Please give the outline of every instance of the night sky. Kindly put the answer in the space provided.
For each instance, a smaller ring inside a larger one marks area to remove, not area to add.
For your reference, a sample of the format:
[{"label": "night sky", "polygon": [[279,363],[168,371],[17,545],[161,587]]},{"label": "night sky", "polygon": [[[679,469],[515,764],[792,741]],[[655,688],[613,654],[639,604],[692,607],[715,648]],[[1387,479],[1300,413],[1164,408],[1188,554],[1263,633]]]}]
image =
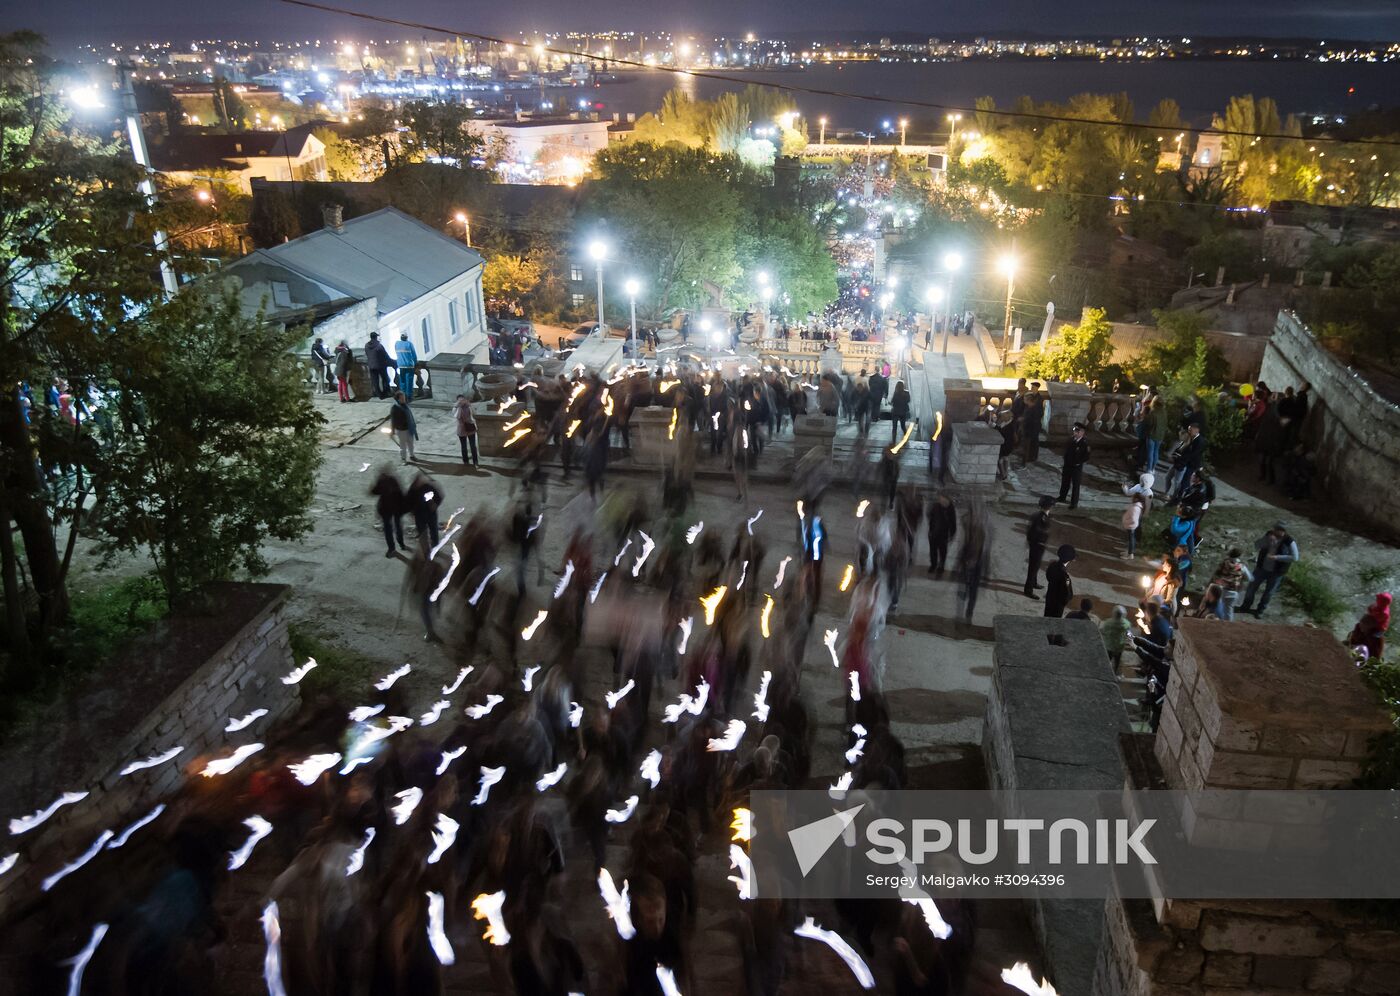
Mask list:
[{"label": "night sky", "polygon": [[[1317,38],[1400,39],[1400,4],[1395,0],[1054,0],[888,0],[873,6],[846,0],[709,0],[658,5],[654,0],[541,0],[511,5],[508,13],[471,0],[339,0],[338,5],[467,30],[515,34],[540,30],[632,29],[774,34],[793,31],[795,25],[827,32],[906,31],[933,36],[981,32],[1024,32],[1051,35],[1239,35]],[[289,7],[270,0],[65,0],[0,0],[0,29],[35,28],[57,42],[195,38],[212,36],[258,38],[343,35],[355,38],[405,36],[409,33]]]}]

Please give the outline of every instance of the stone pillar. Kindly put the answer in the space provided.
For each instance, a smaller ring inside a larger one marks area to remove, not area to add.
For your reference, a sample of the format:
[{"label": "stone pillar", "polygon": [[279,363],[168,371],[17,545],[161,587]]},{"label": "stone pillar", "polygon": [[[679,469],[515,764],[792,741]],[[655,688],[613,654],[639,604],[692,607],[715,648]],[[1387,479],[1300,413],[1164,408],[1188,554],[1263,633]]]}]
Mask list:
[{"label": "stone pillar", "polygon": [[1391,726],[1374,693],[1362,683],[1345,649],[1326,631],[1300,626],[1240,626],[1184,617],[1176,634],[1176,652],[1154,751],[1171,788],[1325,789],[1347,787],[1360,773],[1369,737]]},{"label": "stone pillar", "polygon": [[996,484],[997,460],[1003,438],[999,432],[979,422],[961,422],[944,429],[952,432],[952,440],[949,449],[949,469],[954,481],[959,484],[988,486]]},{"label": "stone pillar", "polygon": [[[480,456],[498,457],[508,452],[504,447],[505,440],[515,433],[505,433],[505,426],[514,422],[524,413],[524,409],[517,408],[502,414],[487,404],[478,402],[472,405],[473,410],[478,427],[478,446]],[[531,425],[531,420],[527,419],[516,428]]]},{"label": "stone pillar", "polygon": [[837,429],[837,418],[833,416],[817,415],[799,415],[793,424],[794,444],[794,455],[799,461],[811,448],[817,448],[827,456],[831,456],[833,444]]},{"label": "stone pillar", "polygon": [[980,399],[983,395],[983,387],[979,380],[960,378],[946,378],[942,381],[945,400],[945,420],[949,423],[976,421],[981,413]]},{"label": "stone pillar", "polygon": [[1052,440],[1065,440],[1070,435],[1071,427],[1075,422],[1088,422],[1093,396],[1087,385],[1070,383],[1051,382],[1044,386],[1048,392],[1050,407],[1048,435]]},{"label": "stone pillar", "polygon": [[[676,445],[669,437],[674,409],[657,406],[650,406],[634,410],[630,418],[629,433],[631,445],[631,458],[635,464],[650,467],[661,467],[668,456],[675,452]],[[681,432],[677,422],[677,433]]]}]

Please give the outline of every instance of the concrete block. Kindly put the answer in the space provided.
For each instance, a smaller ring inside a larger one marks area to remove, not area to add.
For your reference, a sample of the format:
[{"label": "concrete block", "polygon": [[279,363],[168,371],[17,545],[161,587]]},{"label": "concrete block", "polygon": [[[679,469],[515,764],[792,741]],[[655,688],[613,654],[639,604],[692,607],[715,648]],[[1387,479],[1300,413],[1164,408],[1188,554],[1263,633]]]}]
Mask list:
[{"label": "concrete block", "polygon": [[1299,729],[1286,727],[1266,726],[1260,740],[1259,750],[1266,753],[1285,754],[1302,757],[1327,758],[1342,755],[1347,737],[1346,730]]},{"label": "concrete block", "polygon": [[1307,990],[1319,992],[1344,992],[1355,974],[1354,966],[1347,960],[1336,958],[1323,958],[1311,962],[1306,984]]},{"label": "concrete block", "polygon": [[1309,973],[1311,962],[1307,958],[1260,955],[1255,958],[1252,979],[1253,983],[1260,986],[1289,989],[1301,989]]},{"label": "concrete block", "polygon": [[1208,986],[1235,987],[1242,987],[1248,984],[1253,968],[1253,956],[1245,954],[1235,954],[1223,952],[1211,952],[1206,956],[1202,976],[1203,983]]},{"label": "concrete block", "polygon": [[1236,752],[1250,752],[1258,750],[1263,731],[1262,724],[1222,715],[1219,721],[1218,730],[1214,739],[1217,748]]},{"label": "concrete block", "polygon": [[1400,931],[1388,930],[1357,930],[1353,929],[1346,934],[1344,945],[1345,953],[1353,959],[1373,961],[1400,962]]},{"label": "concrete block", "polygon": [[1361,773],[1362,761],[1332,760],[1315,760],[1305,759],[1299,761],[1293,784],[1294,788],[1307,789],[1348,788]]},{"label": "concrete block", "polygon": [[1203,772],[1207,786],[1222,788],[1282,789],[1289,787],[1294,763],[1292,758],[1239,753],[1217,749],[1213,758],[1211,770]]},{"label": "concrete block", "polygon": [[1390,996],[1400,992],[1400,963],[1371,963],[1360,970],[1359,978],[1354,981],[1353,986],[1356,992],[1367,994],[1386,994]]},{"label": "concrete block", "polygon": [[1312,921],[1283,921],[1269,918],[1207,910],[1204,915],[1200,938],[1201,946],[1210,952],[1301,957],[1319,957],[1329,952],[1335,945],[1335,939],[1321,930],[1318,924]]},{"label": "concrete block", "polygon": [[1365,758],[1369,756],[1370,750],[1370,741],[1377,733],[1369,730],[1353,730],[1348,731],[1342,755],[1347,758]]}]

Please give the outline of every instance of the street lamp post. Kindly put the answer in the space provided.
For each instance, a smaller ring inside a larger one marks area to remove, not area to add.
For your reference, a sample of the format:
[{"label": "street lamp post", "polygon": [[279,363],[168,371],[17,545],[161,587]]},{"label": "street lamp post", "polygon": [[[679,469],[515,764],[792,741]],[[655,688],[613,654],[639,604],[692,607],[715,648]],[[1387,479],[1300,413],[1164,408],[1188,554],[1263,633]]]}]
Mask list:
[{"label": "street lamp post", "polygon": [[1002,338],[1001,363],[1001,369],[1005,370],[1008,360],[1011,332],[1012,308],[1012,298],[1014,286],[1014,279],[1018,264],[1014,253],[1009,252],[999,260],[999,268],[1006,277],[1007,281],[1007,292],[1005,306],[1005,313]]},{"label": "street lamp post", "polygon": [[601,240],[596,239],[589,244],[588,251],[596,265],[597,285],[597,323],[600,329],[604,329],[604,301],[603,262],[606,257],[608,246]]},{"label": "street lamp post", "polygon": [[946,118],[950,124],[949,137],[948,141],[950,152],[955,138],[957,124],[962,118],[962,114],[948,114]]},{"label": "street lamp post", "polygon": [[901,137],[900,144],[902,149],[906,144],[908,119],[903,117],[899,119],[899,124]]},{"label": "street lamp post", "polygon": [[946,357],[951,333],[951,306],[953,295],[953,284],[956,271],[962,266],[962,257],[959,253],[951,251],[946,253],[943,258],[944,267],[948,274],[948,285],[945,299],[945,331],[942,344],[942,355]]},{"label": "street lamp post", "polygon": [[471,246],[471,232],[469,216],[464,212],[459,211],[454,215],[454,220],[463,226],[463,231],[465,244],[469,247]]},{"label": "street lamp post", "polygon": [[818,118],[819,126],[819,145],[825,146],[825,132],[828,118],[825,115]]},{"label": "street lamp post", "polygon": [[640,282],[634,278],[630,278],[626,281],[625,288],[629,298],[631,318],[630,327],[631,351],[634,359],[637,354],[637,335],[636,298],[640,288]]}]

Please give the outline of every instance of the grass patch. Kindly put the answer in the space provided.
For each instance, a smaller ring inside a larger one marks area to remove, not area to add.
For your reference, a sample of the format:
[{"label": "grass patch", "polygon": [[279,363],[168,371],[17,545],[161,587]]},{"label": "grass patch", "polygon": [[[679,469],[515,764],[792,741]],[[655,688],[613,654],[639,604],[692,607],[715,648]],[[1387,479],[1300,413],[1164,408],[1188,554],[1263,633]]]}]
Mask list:
[{"label": "grass patch", "polygon": [[1321,567],[1306,561],[1296,562],[1283,580],[1283,593],[1287,599],[1302,610],[1316,625],[1326,628],[1331,626],[1346,609],[1346,603],[1339,597],[1326,580]]},{"label": "grass patch", "polygon": [[1387,583],[1391,574],[1391,569],[1381,565],[1372,565],[1362,569],[1359,574],[1359,579],[1363,587],[1372,588],[1380,588]]},{"label": "grass patch", "polygon": [[316,659],[318,666],[310,671],[303,680],[303,696],[327,693],[339,698],[350,699],[361,694],[376,674],[381,662],[329,640],[319,633],[303,625],[289,625],[289,641],[295,663],[300,666],[308,657]]}]

